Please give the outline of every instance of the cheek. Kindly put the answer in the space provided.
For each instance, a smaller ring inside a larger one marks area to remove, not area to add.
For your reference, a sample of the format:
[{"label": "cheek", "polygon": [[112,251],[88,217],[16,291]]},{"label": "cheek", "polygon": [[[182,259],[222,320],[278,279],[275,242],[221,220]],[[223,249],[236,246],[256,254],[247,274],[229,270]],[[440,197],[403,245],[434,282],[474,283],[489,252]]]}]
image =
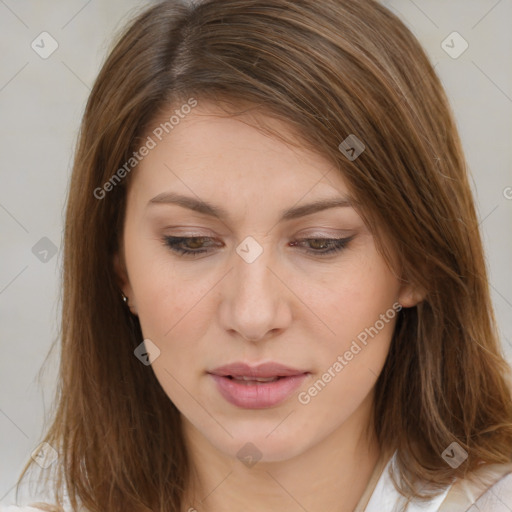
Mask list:
[{"label": "cheek", "polygon": [[315,416],[315,422],[331,426],[345,421],[361,404],[372,390],[385,363],[389,351],[398,312],[393,308],[394,294],[380,290],[381,294],[360,291],[359,294],[351,293],[344,297],[338,294],[336,307],[331,309],[329,318],[331,319],[330,327],[335,334],[323,336],[323,343],[314,351],[317,355],[316,373],[298,398],[300,404],[304,404],[309,414]]},{"label": "cheek", "polygon": [[[325,281],[321,286],[315,285],[308,287],[308,304],[315,304],[321,318],[328,328],[323,330],[322,343],[317,345],[318,362],[316,379],[320,379],[312,394],[322,390],[323,398],[317,402],[340,402],[357,404],[368,393],[375,382],[385,362],[388,353],[399,308],[397,301],[400,284],[379,254],[370,248],[361,257],[348,260],[342,270],[332,274],[331,279]],[[323,392],[324,387],[329,389]]]},{"label": "cheek", "polygon": [[125,236],[125,255],[129,278],[134,295],[136,308],[144,339],[149,339],[161,350],[158,358],[153,362],[152,367],[163,388],[174,401],[186,405],[190,398],[185,395],[181,398],[182,390],[179,383],[190,387],[190,382],[199,377],[204,365],[200,361],[206,350],[201,344],[207,337],[207,331],[215,314],[212,298],[215,294],[215,287],[224,273],[212,269],[198,273],[197,266],[192,262],[178,261],[160,241],[142,237],[132,225]]},{"label": "cheek", "polygon": [[202,414],[200,408],[195,410],[196,403],[187,390],[192,389],[204,368],[199,364],[202,351],[200,344],[205,335],[211,315],[206,295],[210,286],[202,280],[186,280],[180,273],[174,272],[171,265],[163,266],[154,260],[134,283],[138,304],[138,315],[144,339],[148,338],[156,344],[160,351],[159,357],[152,363],[151,368],[164,391],[178,408],[192,415]]},{"label": "cheek", "polygon": [[177,264],[164,248],[159,246],[159,241],[149,240],[145,243],[132,243],[127,236],[126,251],[126,262],[130,281],[135,297],[135,303],[143,333],[145,337],[159,339],[163,341],[168,338],[196,312],[196,308],[211,287],[207,279],[197,279],[193,271],[193,265],[184,266]]},{"label": "cheek", "polygon": [[382,314],[390,313],[386,320],[394,319],[395,313],[393,306],[398,299],[400,284],[398,280],[387,266],[384,260],[370,250],[357,258],[352,258],[343,263],[343,268],[338,268],[321,281],[313,280],[305,282],[301,285],[301,294],[305,303],[311,307],[323,321],[333,336],[326,336],[326,339],[333,339],[335,345],[345,344],[364,330],[373,326],[378,320],[383,337],[391,336],[393,321],[387,322],[383,326],[380,320]]}]

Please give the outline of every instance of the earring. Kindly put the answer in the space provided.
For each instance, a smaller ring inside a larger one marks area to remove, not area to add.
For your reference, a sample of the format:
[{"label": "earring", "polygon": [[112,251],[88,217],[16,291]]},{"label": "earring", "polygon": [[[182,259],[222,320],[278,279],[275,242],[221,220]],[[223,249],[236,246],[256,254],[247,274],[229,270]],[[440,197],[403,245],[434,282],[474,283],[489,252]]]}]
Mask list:
[{"label": "earring", "polygon": [[128,299],[122,291],[121,294],[123,300],[128,307]]}]

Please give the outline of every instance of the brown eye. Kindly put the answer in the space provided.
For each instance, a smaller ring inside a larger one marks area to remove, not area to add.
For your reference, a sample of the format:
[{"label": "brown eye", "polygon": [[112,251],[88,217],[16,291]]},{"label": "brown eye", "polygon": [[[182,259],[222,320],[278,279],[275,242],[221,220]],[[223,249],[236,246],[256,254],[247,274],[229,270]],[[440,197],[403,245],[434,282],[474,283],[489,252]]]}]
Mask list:
[{"label": "brown eye", "polygon": [[[173,251],[183,255],[190,255],[201,254],[209,251],[205,247],[205,242],[213,240],[209,237],[186,237],[164,236],[163,241],[164,245],[168,247]],[[208,247],[216,244],[208,244],[206,247]]]},{"label": "brown eye", "polygon": [[329,248],[329,240],[325,239],[310,239],[310,247],[316,250],[320,250],[324,249]]},{"label": "brown eye", "polygon": [[306,248],[306,252],[318,255],[331,254],[339,252],[345,248],[354,237],[355,236],[337,239],[325,238],[313,238],[300,240],[290,243],[294,246],[305,243],[310,247]]}]

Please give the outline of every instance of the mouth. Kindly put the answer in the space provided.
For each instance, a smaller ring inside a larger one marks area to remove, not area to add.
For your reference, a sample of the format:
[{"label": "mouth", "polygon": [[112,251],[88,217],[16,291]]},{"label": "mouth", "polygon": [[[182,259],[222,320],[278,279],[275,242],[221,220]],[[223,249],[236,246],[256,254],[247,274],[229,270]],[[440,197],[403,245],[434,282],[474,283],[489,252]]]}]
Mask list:
[{"label": "mouth", "polygon": [[241,376],[237,376],[227,375],[223,377],[234,380],[243,384],[250,385],[265,383],[274,382],[287,377],[282,376],[266,377],[259,377]]},{"label": "mouth", "polygon": [[268,363],[257,366],[253,366],[242,363],[233,363],[216,369],[208,373],[213,379],[220,394],[227,402],[240,408],[251,409],[263,409],[277,406],[291,396],[296,389],[301,385],[310,372],[287,367],[276,363]]},{"label": "mouth", "polygon": [[259,364],[249,364],[242,362],[236,362],[218,367],[208,372],[214,375],[225,377],[229,377],[233,379],[264,381],[267,379],[275,379],[308,373],[307,370],[298,369],[275,362],[270,362]]}]

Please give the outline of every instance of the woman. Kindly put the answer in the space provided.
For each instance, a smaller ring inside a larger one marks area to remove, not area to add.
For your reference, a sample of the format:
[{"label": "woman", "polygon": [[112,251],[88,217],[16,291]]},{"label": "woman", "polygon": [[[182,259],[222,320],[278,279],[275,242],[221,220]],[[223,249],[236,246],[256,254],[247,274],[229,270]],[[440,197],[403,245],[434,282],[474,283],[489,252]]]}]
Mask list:
[{"label": "woman", "polygon": [[66,221],[60,394],[55,419],[40,449],[44,478],[53,475],[54,502],[68,510],[214,512],[229,510],[443,511],[512,508],[512,408],[510,370],[501,354],[490,301],[484,257],[462,149],[442,86],[416,39],[394,15],[373,0],[211,0],[188,7],[168,0],[146,10],[127,28],[101,70],[86,108],[72,177]]}]

